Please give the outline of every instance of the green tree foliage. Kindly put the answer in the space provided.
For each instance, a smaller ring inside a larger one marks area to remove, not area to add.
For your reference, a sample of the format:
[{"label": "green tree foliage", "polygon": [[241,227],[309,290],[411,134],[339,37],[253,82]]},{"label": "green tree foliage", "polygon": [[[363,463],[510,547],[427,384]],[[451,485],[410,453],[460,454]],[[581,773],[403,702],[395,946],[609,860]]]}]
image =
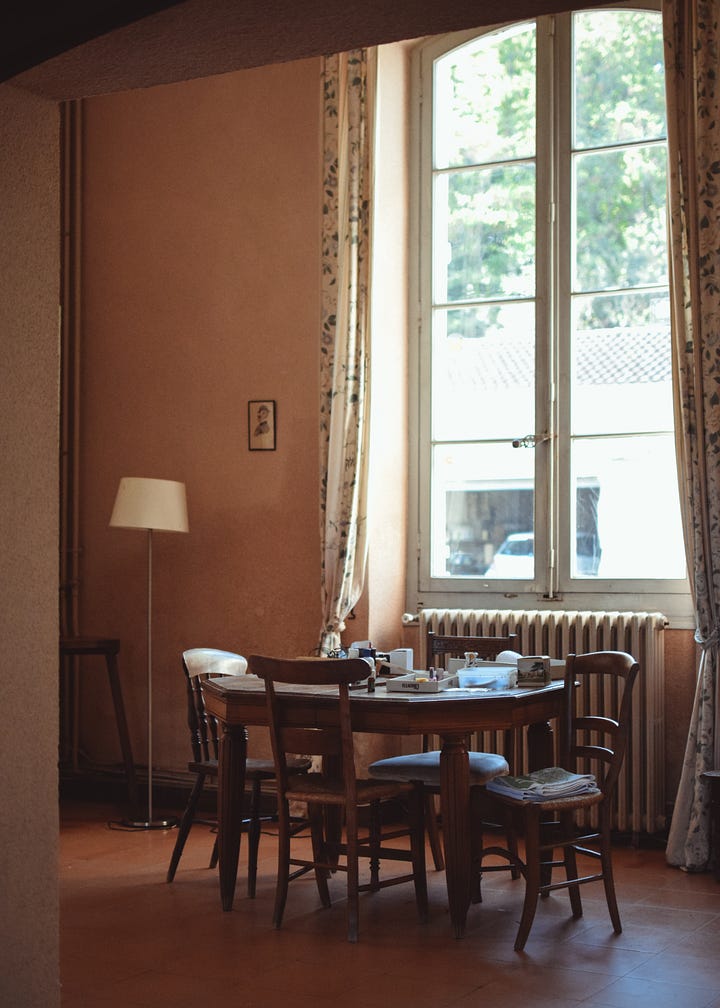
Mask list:
[{"label": "green tree foliage", "polygon": [[[435,261],[447,266],[436,282],[437,301],[455,303],[534,297],[536,196],[535,189],[536,31],[533,22],[479,37],[442,58],[436,69],[436,89],[447,98],[448,115],[439,118],[435,136],[436,198]],[[663,283],[666,269],[665,176],[665,103],[661,23],[658,12],[638,11],[584,11],[573,16],[574,60],[573,175],[576,199],[571,229],[573,237],[573,290],[580,292],[627,289]],[[596,300],[592,313],[597,326],[621,324],[616,310],[622,299]],[[479,325],[473,335],[481,336],[486,329]]]}]

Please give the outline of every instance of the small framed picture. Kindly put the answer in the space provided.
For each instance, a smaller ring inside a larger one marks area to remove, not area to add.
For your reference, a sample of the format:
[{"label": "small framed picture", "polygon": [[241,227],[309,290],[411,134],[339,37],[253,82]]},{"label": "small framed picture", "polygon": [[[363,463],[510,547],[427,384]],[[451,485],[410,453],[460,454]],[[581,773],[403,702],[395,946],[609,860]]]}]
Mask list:
[{"label": "small framed picture", "polygon": [[518,658],[518,671],[517,682],[519,686],[540,686],[549,685],[551,681],[550,664],[550,658],[547,656],[526,656]]},{"label": "small framed picture", "polygon": [[248,402],[248,430],[249,450],[276,450],[276,400],[255,400]]}]

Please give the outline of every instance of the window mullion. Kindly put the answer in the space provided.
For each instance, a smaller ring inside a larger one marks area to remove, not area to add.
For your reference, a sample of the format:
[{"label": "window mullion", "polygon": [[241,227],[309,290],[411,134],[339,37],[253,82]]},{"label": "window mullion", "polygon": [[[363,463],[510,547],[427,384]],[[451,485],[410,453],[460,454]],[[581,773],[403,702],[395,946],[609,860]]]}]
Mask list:
[{"label": "window mullion", "polygon": [[555,354],[556,423],[555,454],[556,505],[553,520],[556,533],[558,590],[561,595],[567,590],[571,559],[568,534],[561,535],[559,531],[571,528],[571,501],[568,489],[571,485],[570,427],[570,368],[572,225],[571,217],[572,195],[571,153],[572,139],[572,39],[571,14],[558,19],[555,62],[556,100],[555,158],[557,203],[556,240],[557,256],[555,282],[555,294],[556,306],[553,339]]},{"label": "window mullion", "polygon": [[537,193],[536,273],[537,283],[536,312],[536,430],[538,434],[535,463],[535,552],[537,589],[547,598],[554,598],[557,592],[557,494],[558,490],[556,410],[557,364],[556,342],[558,293],[555,279],[558,250],[557,135],[558,120],[556,107],[557,85],[555,69],[556,27],[558,19],[553,16],[538,19],[537,82]]}]

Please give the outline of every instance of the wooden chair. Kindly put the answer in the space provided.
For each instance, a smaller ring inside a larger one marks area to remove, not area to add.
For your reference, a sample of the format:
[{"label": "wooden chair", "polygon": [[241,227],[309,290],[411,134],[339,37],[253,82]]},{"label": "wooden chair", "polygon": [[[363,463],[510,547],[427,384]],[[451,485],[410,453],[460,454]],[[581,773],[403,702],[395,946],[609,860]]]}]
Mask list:
[{"label": "wooden chair", "polygon": [[[350,943],[358,940],[359,893],[409,881],[414,883],[417,907],[422,921],[428,916],[421,789],[408,784],[356,779],[353,737],[351,726],[349,684],[367,677],[367,665],[363,659],[298,658],[284,659],[253,655],[249,660],[249,670],[265,681],[278,791],[279,838],[277,884],[273,923],[275,929],[281,926],[290,880],[313,870],[323,906],[330,906],[328,873],[340,870],[347,875],[347,936]],[[339,701],[330,705],[320,728],[315,715],[310,715],[307,725],[286,719],[283,698],[284,684],[292,686],[337,686],[330,694]],[[411,816],[410,851],[390,848],[382,842],[380,823],[382,803],[400,798],[409,800]],[[291,856],[290,800],[307,803],[312,839],[312,860]],[[323,757],[323,772],[303,775],[291,774],[286,753],[300,751]],[[345,839],[331,837],[323,824],[323,813],[334,810],[344,815]],[[381,859],[411,862],[412,872],[380,879],[379,867]],[[359,836],[358,808],[369,808],[369,836]],[[362,884],[359,879],[359,857],[370,857],[370,881]]]},{"label": "wooden chair", "polygon": [[[182,659],[187,691],[187,715],[193,758],[188,764],[189,771],[195,775],[195,781],[180,823],[166,878],[166,882],[172,882],[192,825],[197,821],[196,816],[197,805],[207,779],[217,778],[218,768],[218,730],[216,718],[206,712],[201,684],[210,677],[245,674],[247,667],[247,659],[235,653],[209,648],[195,648],[184,651]],[[248,896],[255,897],[258,851],[261,825],[260,802],[262,782],[274,779],[275,773],[273,760],[247,759],[246,781],[250,783],[251,789],[248,817],[244,820],[248,833]],[[310,761],[306,759],[295,759],[291,766],[297,771],[309,769]],[[214,868],[218,862],[217,838],[211,856],[209,868]]]},{"label": "wooden chair", "polygon": [[515,633],[503,636],[464,636],[440,635],[429,629],[426,636],[426,663],[428,667],[437,666],[439,662],[445,668],[447,657],[464,657],[466,652],[476,652],[481,659],[488,660],[495,660],[498,654],[504,651],[517,651],[518,637]]},{"label": "wooden chair", "polygon": [[[495,661],[500,653],[507,652],[517,653],[518,638],[516,634],[501,636],[463,636],[439,635],[429,629],[426,636],[426,654],[428,667],[440,665],[447,669],[447,658],[460,658],[469,652],[475,652],[480,659],[486,661]],[[507,731],[505,738],[505,751],[507,756],[514,757],[515,737],[513,732]],[[423,740],[423,748],[426,752],[430,747],[427,735]]]},{"label": "wooden chair", "polygon": [[[405,781],[419,781],[424,785],[426,828],[436,870],[444,870],[444,859],[439,834],[435,798],[439,794],[440,752],[431,748],[433,739],[425,734],[422,738],[422,752],[383,759],[372,764],[368,770],[372,777]],[[474,652],[483,660],[494,660],[502,651],[516,651],[518,635],[476,637],[439,635],[429,629],[426,640],[426,664],[428,668],[441,666],[447,668],[447,657],[464,657],[466,652]],[[483,786],[495,776],[509,772],[509,765],[503,756],[476,751],[470,751],[471,786]],[[505,746],[512,744],[509,735]],[[508,837],[508,845],[513,843]]]},{"label": "wooden chair", "polygon": [[[560,765],[571,772],[595,772],[598,788],[592,792],[569,797],[535,800],[520,800],[499,795],[488,788],[484,797],[488,805],[522,814],[526,849],[524,862],[518,862],[525,878],[525,901],[514,947],[518,952],[524,948],[535,914],[538,898],[560,888],[568,888],[573,918],[583,916],[579,885],[597,881],[603,881],[607,903],[615,934],[622,931],[614,888],[610,840],[612,800],[628,743],[632,689],[640,667],[632,656],[623,652],[596,652],[567,656],[565,681],[566,707],[561,728]],[[588,683],[586,696],[594,696],[599,689],[616,700],[615,718],[577,712],[576,683]],[[600,871],[582,876],[578,876],[577,859],[578,853],[600,861]],[[595,808],[598,826],[578,830],[575,823],[576,814]],[[564,866],[565,879],[552,883],[552,868]],[[555,848],[563,850],[563,860],[555,860]]]}]

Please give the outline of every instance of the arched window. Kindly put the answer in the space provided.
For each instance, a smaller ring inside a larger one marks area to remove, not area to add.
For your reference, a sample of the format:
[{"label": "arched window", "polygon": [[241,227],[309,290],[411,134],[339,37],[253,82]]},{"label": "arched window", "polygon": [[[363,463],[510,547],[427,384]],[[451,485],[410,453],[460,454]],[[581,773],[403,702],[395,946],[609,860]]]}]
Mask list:
[{"label": "arched window", "polygon": [[675,464],[666,231],[666,125],[661,14],[657,10],[613,8],[572,13],[430,40],[416,53],[416,216],[418,343],[417,470],[413,481],[418,527],[416,604],[484,603],[535,607],[542,596],[581,608],[661,608],[667,613],[690,613]]}]

